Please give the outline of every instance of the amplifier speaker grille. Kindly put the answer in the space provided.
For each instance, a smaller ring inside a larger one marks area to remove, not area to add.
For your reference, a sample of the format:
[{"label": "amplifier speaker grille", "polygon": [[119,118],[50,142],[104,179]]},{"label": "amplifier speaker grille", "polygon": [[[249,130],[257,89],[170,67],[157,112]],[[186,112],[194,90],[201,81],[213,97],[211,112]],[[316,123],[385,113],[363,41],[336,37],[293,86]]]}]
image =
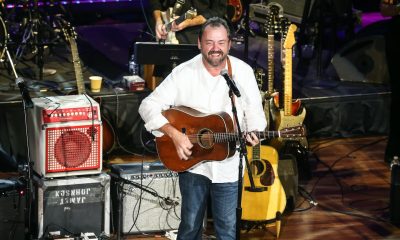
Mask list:
[{"label": "amplifier speaker grille", "polygon": [[80,126],[60,128],[50,128],[46,129],[46,172],[54,172],[69,171],[91,169],[96,169],[100,167],[100,125],[96,125]]},{"label": "amplifier speaker grille", "polygon": [[70,96],[41,97],[32,99],[34,106],[28,112],[29,115],[27,123],[27,127],[29,135],[29,147],[31,158],[34,163],[33,168],[36,173],[45,178],[64,177],[80,175],[99,174],[102,169],[102,147],[103,131],[98,103],[88,96],[84,95],[68,95]]}]

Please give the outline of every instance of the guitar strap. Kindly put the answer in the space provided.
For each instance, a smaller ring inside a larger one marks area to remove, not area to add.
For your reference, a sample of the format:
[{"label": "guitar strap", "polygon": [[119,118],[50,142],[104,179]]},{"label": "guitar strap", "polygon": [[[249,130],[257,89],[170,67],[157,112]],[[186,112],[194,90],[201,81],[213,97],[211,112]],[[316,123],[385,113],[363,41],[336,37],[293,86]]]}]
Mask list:
[{"label": "guitar strap", "polygon": [[233,79],[232,76],[232,69],[229,57],[227,55],[227,61],[228,69],[228,73],[230,78]]},{"label": "guitar strap", "polygon": [[[233,80],[232,73],[232,68],[230,60],[228,56],[227,57],[228,73],[230,78]],[[233,117],[234,129],[236,133],[237,131],[237,126],[235,117]],[[233,95],[232,98],[233,98],[232,100],[235,104],[235,95]]]}]

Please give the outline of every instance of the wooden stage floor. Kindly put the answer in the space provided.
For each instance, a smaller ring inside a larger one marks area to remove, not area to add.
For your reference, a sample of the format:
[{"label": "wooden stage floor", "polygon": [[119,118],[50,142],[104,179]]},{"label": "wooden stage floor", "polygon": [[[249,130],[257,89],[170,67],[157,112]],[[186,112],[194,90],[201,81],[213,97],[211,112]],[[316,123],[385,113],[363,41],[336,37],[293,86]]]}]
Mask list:
[{"label": "wooden stage floor", "polygon": [[[309,199],[298,197],[296,209],[283,218],[279,239],[285,240],[298,239],[400,239],[400,229],[392,225],[389,221],[390,170],[388,165],[383,160],[386,141],[386,136],[372,136],[353,138],[310,140],[310,156],[312,168],[312,177],[310,181],[300,183],[301,187],[311,196],[317,206],[312,205]],[[261,228],[253,229],[248,232],[242,231],[241,239],[257,240],[266,239],[276,239],[275,226],[268,226]],[[160,235],[128,235],[123,239],[137,239],[141,238],[152,239],[168,239]],[[203,239],[216,239],[213,234],[212,221],[209,221]]]}]

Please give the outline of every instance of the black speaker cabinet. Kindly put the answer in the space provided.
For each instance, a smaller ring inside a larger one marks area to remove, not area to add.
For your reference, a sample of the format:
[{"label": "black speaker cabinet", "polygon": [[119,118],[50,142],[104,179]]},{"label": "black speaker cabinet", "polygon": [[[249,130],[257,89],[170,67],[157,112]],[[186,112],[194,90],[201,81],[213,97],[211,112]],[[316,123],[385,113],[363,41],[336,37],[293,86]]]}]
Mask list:
[{"label": "black speaker cabinet", "polygon": [[296,161],[296,157],[290,154],[285,154],[280,157],[278,164],[278,174],[282,185],[284,189],[286,194],[287,202],[285,211],[293,211],[295,207],[296,202],[298,193],[298,170]]},{"label": "black speaker cabinet", "polygon": [[400,226],[400,165],[398,161],[394,162],[391,167],[391,182],[390,201],[390,219],[393,224],[397,226]]},{"label": "black speaker cabinet", "polygon": [[386,61],[385,46],[385,40],[383,35],[373,35],[371,36],[357,38],[346,45],[332,57],[332,63],[336,70],[338,75],[342,81],[379,84],[388,83],[389,77]]},{"label": "black speaker cabinet", "polygon": [[54,179],[50,180],[42,179],[37,179],[34,181],[35,185],[36,194],[33,224],[35,230],[33,235],[38,238],[47,237],[50,232],[60,231],[61,235],[79,234],[83,232],[92,232],[99,236],[102,234],[109,235],[110,215],[110,175],[102,173],[97,175],[82,177],[84,176]]},{"label": "black speaker cabinet", "polygon": [[[111,166],[112,178],[112,186],[111,190],[113,211],[114,226],[116,226],[115,233],[120,229],[121,233],[126,234],[167,231],[178,228],[180,221],[181,198],[178,180],[178,174],[165,168],[163,164],[157,161],[156,162],[121,164],[115,164]],[[125,179],[129,181],[121,180]]]}]

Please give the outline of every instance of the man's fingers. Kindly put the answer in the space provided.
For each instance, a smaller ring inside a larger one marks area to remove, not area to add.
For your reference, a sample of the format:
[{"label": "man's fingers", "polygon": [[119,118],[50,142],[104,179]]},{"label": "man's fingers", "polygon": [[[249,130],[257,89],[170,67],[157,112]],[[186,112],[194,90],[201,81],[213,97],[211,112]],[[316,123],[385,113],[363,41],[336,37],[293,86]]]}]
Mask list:
[{"label": "man's fingers", "polygon": [[246,134],[246,138],[247,142],[248,142],[253,146],[259,143],[259,139],[258,138],[255,134],[256,133],[251,132]]},{"label": "man's fingers", "polygon": [[179,152],[178,150],[178,154],[180,158],[180,159],[184,160],[188,160],[192,153],[192,151],[188,148],[182,148],[182,150],[181,148]]}]

